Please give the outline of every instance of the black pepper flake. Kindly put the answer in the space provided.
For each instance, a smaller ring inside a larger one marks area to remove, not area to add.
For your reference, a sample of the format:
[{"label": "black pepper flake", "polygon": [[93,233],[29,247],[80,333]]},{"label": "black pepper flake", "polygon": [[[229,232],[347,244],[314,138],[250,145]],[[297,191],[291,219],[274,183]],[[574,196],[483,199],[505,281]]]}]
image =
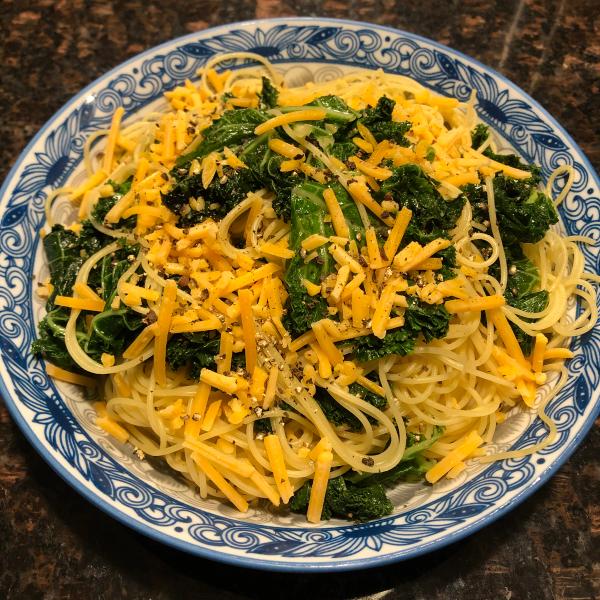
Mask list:
[{"label": "black pepper flake", "polygon": [[196,130],[195,128],[190,126],[190,127],[187,128],[187,132],[189,135],[193,135],[194,134]]},{"label": "black pepper flake", "polygon": [[370,457],[366,457],[362,459],[362,463],[366,466],[367,466],[371,467],[374,466],[374,459]]},{"label": "black pepper flake", "polygon": [[144,316],[143,322],[148,325],[150,325],[156,322],[157,320],[157,316],[155,312],[151,309],[150,309],[148,313]]}]

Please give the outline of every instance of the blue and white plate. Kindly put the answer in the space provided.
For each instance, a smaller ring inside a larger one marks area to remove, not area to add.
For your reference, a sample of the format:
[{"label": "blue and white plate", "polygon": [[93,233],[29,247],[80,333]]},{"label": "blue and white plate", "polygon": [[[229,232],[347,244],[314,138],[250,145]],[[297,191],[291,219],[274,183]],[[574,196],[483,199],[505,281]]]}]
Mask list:
[{"label": "blue and white plate", "polygon": [[[98,507],[138,531],[180,549],[212,559],[254,568],[304,571],[366,568],[419,555],[464,537],[508,511],[543,484],[572,453],[592,424],[600,406],[600,328],[575,341],[576,357],[568,363],[570,380],[548,408],[560,431],[555,442],[539,454],[481,467],[472,464],[458,479],[432,488],[419,483],[400,486],[391,494],[397,510],[393,516],[364,524],[329,521],[320,526],[308,526],[303,518],[255,511],[242,518],[233,509],[215,501],[202,501],[187,484],[133,456],[132,449],[107,437],[94,425],[92,410],[76,386],[58,385],[47,376],[42,362],[31,355],[30,348],[43,307],[33,291],[43,269],[39,231],[44,224],[44,201],[49,191],[81,176],[82,147],[88,134],[107,127],[115,107],[123,106],[129,119],[160,104],[163,92],[196,75],[196,70],[215,54],[247,50],[268,57],[292,84],[336,77],[351,67],[378,68],[409,76],[438,92],[467,101],[473,89],[477,92],[479,116],[496,130],[507,147],[513,146],[527,160],[541,164],[545,178],[560,164],[572,164],[576,172],[574,187],[560,209],[566,231],[599,238],[600,183],[589,162],[571,138],[545,110],[512,83],[480,63],[442,45],[408,33],[371,24],[323,19],[275,19],[234,24],[196,33],[158,46],[124,63],[87,87],[52,117],[23,152],[5,182],[0,195],[0,390],[13,416],[34,447],[63,478]],[[545,435],[545,427],[530,413],[513,414],[499,429],[494,443],[497,448],[518,448],[531,445]],[[588,271],[598,272],[598,250],[587,245],[584,249]]]}]

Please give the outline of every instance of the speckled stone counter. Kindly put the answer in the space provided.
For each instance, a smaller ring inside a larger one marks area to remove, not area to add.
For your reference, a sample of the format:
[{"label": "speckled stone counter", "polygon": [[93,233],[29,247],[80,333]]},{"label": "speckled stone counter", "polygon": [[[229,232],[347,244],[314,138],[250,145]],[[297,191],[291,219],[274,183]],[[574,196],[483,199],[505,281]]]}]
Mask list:
[{"label": "speckled stone counter", "polygon": [[[577,451],[548,484],[504,518],[463,541],[418,559],[371,571],[320,576],[252,572],[187,556],[144,538],[107,517],[61,481],[27,443],[0,402],[0,598],[135,598],[299,598],[506,599],[590,599],[600,597],[600,468],[597,459],[600,443],[600,421]],[[339,17],[382,23],[427,36],[466,53],[499,70],[536,98],[565,126],[598,169],[600,165],[600,5],[598,0],[505,0],[496,3],[483,0],[425,0],[420,2],[315,0],[203,1],[0,0],[0,181],[27,142],[62,104],[89,82],[136,53],[173,37],[219,24],[246,19],[294,15]]]}]

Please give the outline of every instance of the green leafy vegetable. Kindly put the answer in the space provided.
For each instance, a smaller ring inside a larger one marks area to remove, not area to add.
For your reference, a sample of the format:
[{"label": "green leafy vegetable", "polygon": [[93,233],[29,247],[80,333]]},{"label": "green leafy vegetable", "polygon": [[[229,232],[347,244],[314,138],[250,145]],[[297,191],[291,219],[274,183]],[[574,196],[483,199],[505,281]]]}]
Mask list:
[{"label": "green leafy vegetable", "polygon": [[[523,180],[516,180],[503,175],[496,175],[493,180],[495,206],[498,226],[503,243],[507,246],[523,243],[537,243],[543,238],[551,225],[557,222],[558,218],[556,211],[550,199],[542,192],[537,189],[539,178],[534,174],[531,178]],[[487,194],[483,185],[477,184],[469,184],[463,187],[463,192],[470,202],[473,209],[473,219],[482,223],[489,220],[487,201]]]},{"label": "green leafy vegetable", "polygon": [[254,436],[261,435],[265,435],[272,434],[273,430],[271,424],[271,418],[264,418],[258,419],[254,422]]},{"label": "green leafy vegetable", "polygon": [[390,487],[400,481],[408,481],[413,482],[422,480],[425,474],[436,462],[423,458],[422,453],[429,448],[440,438],[444,431],[443,427],[436,426],[431,436],[427,438],[410,433],[407,436],[407,446],[400,462],[390,470],[380,473],[360,473],[352,472],[344,476],[346,480],[359,487],[371,485],[375,483]]},{"label": "green leafy vegetable", "polygon": [[381,339],[372,334],[357,338],[354,347],[354,356],[360,362],[366,362],[379,359],[392,354],[402,356],[409,354],[414,350],[415,344],[415,338],[410,331],[402,327],[387,332],[385,337]]},{"label": "green leafy vegetable", "polygon": [[[337,426],[344,426],[353,431],[360,431],[362,428],[360,421],[349,411],[339,403],[323,388],[317,387],[315,399],[326,417],[331,423]],[[380,410],[384,410],[387,405],[386,399],[368,390],[359,384],[354,383],[349,386],[348,391],[352,394],[356,395]],[[375,424],[375,419],[369,416],[369,421]]]},{"label": "green leafy vegetable", "polygon": [[388,331],[385,337],[381,339],[372,334],[357,338],[354,344],[354,356],[360,363],[374,360],[393,354],[403,356],[411,353],[414,349],[416,339],[421,335],[427,342],[445,337],[448,331],[450,316],[443,305],[430,305],[408,296],[408,306],[404,313],[405,323],[403,327]]},{"label": "green leafy vegetable", "polygon": [[128,308],[113,310],[111,309],[98,314],[93,317],[88,338],[84,345],[85,352],[94,359],[98,361],[103,353],[120,356],[125,349],[133,340],[134,334],[143,327],[142,316]]},{"label": "green leafy vegetable", "polygon": [[[94,230],[89,221],[84,221],[80,236],[57,224],[44,239],[44,248],[50,271],[50,282],[55,288],[46,305],[47,314],[40,323],[38,339],[32,345],[32,352],[63,368],[70,370],[79,370],[68,354],[64,341],[65,327],[70,314],[70,309],[54,306],[55,295],[72,295],[72,288],[83,262],[91,255],[114,240]],[[128,308],[116,310],[110,308],[99,314],[94,314],[89,330],[84,326],[85,311],[80,316],[77,323],[78,342],[94,360],[99,360],[103,352],[119,356],[143,325],[138,314]],[[117,280],[130,265],[128,256],[137,254],[138,248],[124,245],[114,253],[105,257],[92,269],[87,282],[109,305],[116,293]]]},{"label": "green leafy vegetable", "polygon": [[428,304],[420,301],[413,297],[407,297],[408,306],[404,313],[405,323],[404,328],[412,333],[415,337],[420,333],[427,343],[434,339],[439,339],[445,337],[448,331],[450,316],[443,304]]},{"label": "green leafy vegetable", "polygon": [[203,133],[203,140],[196,150],[178,158],[176,162],[177,168],[187,164],[194,158],[201,158],[215,151],[221,150],[225,147],[233,148],[243,144],[254,137],[254,131],[257,126],[269,119],[269,115],[263,111],[252,108],[245,108],[226,111],[221,117],[213,122]]},{"label": "green leafy vegetable", "polygon": [[78,367],[71,357],[66,348],[64,340],[65,332],[65,327],[69,317],[69,313],[65,310],[57,308],[48,312],[39,325],[38,335],[37,339],[33,341],[31,349],[33,354],[36,356],[42,357],[61,368],[71,371],[79,371]]},{"label": "green leafy vegetable", "polygon": [[261,92],[259,96],[259,103],[261,108],[264,109],[273,108],[277,106],[278,98],[279,94],[278,90],[274,87],[270,79],[263,76],[262,79],[262,87]]},{"label": "green leafy vegetable", "polygon": [[215,358],[219,351],[220,341],[220,337],[215,331],[210,332],[206,332],[187,334],[176,334],[170,337],[167,346],[166,358],[169,366],[172,370],[177,370],[183,367],[189,367],[189,374],[191,378],[197,379],[202,368],[214,369],[216,365]]},{"label": "green leafy vegetable", "polygon": [[[289,295],[286,319],[286,327],[296,337],[309,329],[312,323],[327,316],[327,302],[320,296],[309,296],[301,280],[306,279],[313,283],[320,284],[322,279],[333,271],[334,263],[326,245],[317,248],[317,258],[305,263],[300,253],[301,242],[312,234],[319,234],[328,237],[334,234],[333,228],[325,219],[328,211],[323,199],[323,192],[327,187],[313,182],[305,182],[293,189],[291,196],[291,224],[290,247],[297,253],[290,262],[286,272],[285,279]],[[331,185],[335,192],[353,238],[364,232],[356,206],[343,188],[337,183]]]},{"label": "green leafy vegetable", "polygon": [[380,190],[374,194],[379,201],[387,199],[396,201],[400,206],[409,208],[413,213],[411,220],[412,229],[417,230],[421,233],[430,233],[436,231],[446,231],[453,228],[462,210],[465,201],[460,197],[451,201],[444,200],[436,188],[436,184],[429,178],[418,165],[408,164],[392,169],[393,175],[382,182]]},{"label": "green leafy vegetable", "polygon": [[[260,188],[260,184],[251,170],[246,168],[236,169],[224,166],[222,178],[215,177],[205,190],[202,181],[202,174],[197,174],[185,177],[178,181],[167,193],[162,195],[162,202],[170,210],[179,216],[179,226],[188,227],[199,223],[208,218],[218,220],[222,218],[239,203],[246,198],[247,194]],[[192,209],[189,204],[190,198],[202,198],[204,207],[200,210]]]},{"label": "green leafy vegetable", "polygon": [[478,149],[489,137],[489,130],[487,126],[480,123],[475,127],[471,133],[471,144],[474,149]]},{"label": "green leafy vegetable", "polygon": [[272,191],[275,195],[273,207],[278,216],[286,221],[290,219],[292,189],[306,178],[295,172],[287,173],[281,172],[281,164],[286,158],[272,151],[268,145],[269,140],[276,137],[272,131],[258,137],[245,146],[243,150],[239,155],[252,172],[254,177],[258,183],[257,189],[263,187]]},{"label": "green leafy vegetable", "polygon": [[395,101],[385,96],[382,96],[375,107],[366,109],[359,121],[368,128],[378,142],[385,140],[390,140],[401,146],[408,146],[410,142],[404,137],[412,125],[408,122],[396,122],[392,120],[392,115],[395,105]]},{"label": "green leafy vegetable", "polygon": [[306,264],[300,254],[301,242],[312,234],[320,234],[327,237],[334,234],[332,226],[323,219],[327,212],[319,184],[305,183],[293,189],[291,197],[291,224],[290,247],[297,253],[290,262],[285,275],[285,281],[289,295],[286,318],[286,326],[295,337],[310,329],[312,323],[327,316],[327,302],[319,295],[313,297],[309,296],[302,282],[303,278],[320,285],[321,279],[333,271],[334,262],[325,245],[317,249],[317,258]]},{"label": "green leafy vegetable", "polygon": [[[393,505],[386,496],[384,487],[378,483],[367,487],[356,487],[342,477],[337,477],[329,481],[325,498],[322,516],[323,520],[336,517],[362,522],[382,517],[390,514],[393,509]],[[289,504],[291,510],[295,512],[306,513],[310,496],[312,485],[309,481],[296,491]]]},{"label": "green leafy vegetable", "polygon": [[[320,97],[305,106],[324,108],[326,112],[324,120],[329,122],[342,124],[355,121],[359,115],[359,113],[350,108],[341,98],[333,95],[326,96]],[[283,112],[289,112],[284,107]]]}]

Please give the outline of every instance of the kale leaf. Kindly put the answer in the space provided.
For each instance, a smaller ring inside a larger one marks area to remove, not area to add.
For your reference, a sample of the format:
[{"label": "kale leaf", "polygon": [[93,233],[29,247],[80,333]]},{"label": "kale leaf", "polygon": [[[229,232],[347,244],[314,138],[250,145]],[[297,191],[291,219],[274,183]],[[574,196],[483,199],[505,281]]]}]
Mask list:
[{"label": "kale leaf", "polygon": [[271,423],[271,418],[264,418],[258,419],[254,422],[254,436],[261,435],[267,435],[273,433],[273,429]]},{"label": "kale leaf", "polygon": [[136,333],[143,327],[142,315],[126,307],[119,309],[110,309],[96,315],[92,319],[89,336],[83,347],[86,353],[98,362],[104,352],[119,357],[134,339]]},{"label": "kale leaf", "polygon": [[383,340],[372,334],[357,338],[354,343],[354,356],[360,363],[379,359],[392,354],[403,356],[409,354],[414,350],[415,342],[419,335],[422,335],[426,342],[445,337],[448,331],[450,316],[443,305],[431,305],[408,296],[408,306],[404,313],[405,322],[404,326],[387,332]]},{"label": "kale leaf", "polygon": [[[508,302],[511,306],[527,312],[539,312],[543,310],[547,307],[549,300],[549,293],[545,290],[528,293],[518,297],[511,298]],[[530,355],[532,351],[535,338],[527,334],[515,324],[511,322],[511,326],[520,345],[523,351],[526,356]],[[525,321],[531,321],[531,319],[524,318]]]},{"label": "kale leaf", "polygon": [[[348,482],[342,477],[337,477],[328,482],[322,515],[322,519],[328,519],[332,517],[336,517],[363,522],[389,515],[393,511],[393,506],[387,497],[383,485],[377,484],[366,487],[357,487]],[[294,494],[289,505],[292,511],[306,514],[312,486],[309,480]]]},{"label": "kale leaf", "polygon": [[[319,234],[328,237],[334,234],[333,226],[325,220],[328,211],[323,199],[323,193],[327,186],[307,181],[293,188],[291,195],[291,224],[290,247],[296,254],[287,267],[285,280],[289,296],[285,321],[286,327],[295,336],[300,335],[309,329],[312,323],[327,316],[327,302],[320,296],[309,296],[302,282],[303,278],[313,283],[320,284],[322,278],[334,271],[334,263],[326,244],[317,249],[317,257],[306,264],[300,254],[301,242],[312,234]],[[364,231],[356,205],[341,185],[333,182],[330,187],[334,190],[352,236],[355,240],[363,235]]]},{"label": "kale leaf", "polygon": [[422,480],[426,471],[434,465],[436,461],[429,461],[422,456],[423,451],[427,450],[440,438],[444,431],[443,427],[435,426],[431,436],[427,438],[411,433],[407,433],[407,446],[400,462],[390,470],[380,473],[363,473],[351,472],[343,477],[358,487],[367,486],[377,483],[386,486],[390,486],[402,481],[408,481],[413,482]]},{"label": "kale leaf", "polygon": [[409,330],[403,327],[401,327],[387,332],[385,337],[381,339],[372,334],[357,338],[354,344],[354,356],[360,362],[366,362],[376,360],[391,354],[402,356],[409,354],[414,350],[415,344],[415,338]]},{"label": "kale leaf", "polygon": [[[413,241],[417,242],[421,245],[424,246],[434,240],[440,238],[449,239],[449,234],[443,230],[435,230],[430,233],[425,233],[413,224],[409,223],[403,239],[402,247]],[[437,252],[434,256],[442,258],[442,268],[435,273],[441,275],[444,280],[455,278],[457,276],[456,251],[454,245],[449,246],[449,247]]]},{"label": "kale leaf", "polygon": [[264,187],[272,191],[275,195],[273,202],[273,207],[278,216],[286,221],[290,221],[291,205],[291,194],[293,188],[301,183],[305,178],[296,172],[286,173],[281,172],[281,164],[286,158],[272,151],[267,144],[275,135],[270,132],[257,137],[245,146],[239,156],[249,168],[258,184],[256,189]]},{"label": "kale leaf", "polygon": [[71,295],[73,285],[86,256],[82,251],[77,234],[65,228],[61,225],[54,225],[50,233],[46,235],[43,241],[43,246],[47,261],[50,277],[50,282],[53,287],[53,291],[48,300],[45,310],[50,311],[54,308],[54,300],[57,295]]},{"label": "kale leaf", "polygon": [[[499,231],[504,245],[509,246],[521,243],[537,243],[543,238],[550,226],[558,221],[558,216],[550,198],[538,189],[539,177],[534,173],[530,178],[522,180],[513,179],[504,175],[496,175],[493,180],[495,206]],[[487,196],[484,186],[479,184],[468,184],[462,188],[465,196],[470,202],[473,209],[473,219],[482,223],[489,220],[487,204]]]},{"label": "kale leaf", "polygon": [[356,155],[359,150],[358,146],[351,141],[347,141],[343,142],[337,142],[330,146],[328,150],[329,154],[333,156],[339,160],[345,163],[349,160],[350,157]]},{"label": "kale leaf", "polygon": [[[314,397],[327,419],[336,426],[345,426],[352,431],[360,431],[362,428],[360,421],[349,411],[340,404],[323,388],[318,387]],[[356,382],[349,386],[349,393],[356,395],[380,410],[384,410],[387,405],[386,399],[368,390]],[[375,419],[369,416],[368,418],[371,423],[375,423]]]},{"label": "kale leaf", "polygon": [[394,200],[402,207],[408,207],[413,213],[411,224],[413,229],[426,234],[436,231],[446,231],[453,228],[462,210],[465,200],[461,197],[451,201],[444,200],[436,188],[436,184],[424,172],[418,165],[408,164],[392,169],[392,176],[381,183],[381,189],[374,194],[378,200]]},{"label": "kale leaf", "polygon": [[[496,161],[531,173],[530,178],[518,180],[499,173],[493,179],[494,197],[498,226],[504,245],[509,246],[525,243],[537,243],[542,239],[551,225],[557,222],[558,216],[550,198],[537,188],[540,182],[540,169],[535,165],[525,164],[516,154],[498,154],[487,148],[482,154]],[[468,184],[461,189],[473,208],[473,219],[482,223],[489,220],[486,191],[482,184]],[[480,123],[471,133],[472,145],[476,149],[489,137],[489,129]]]},{"label": "kale leaf", "polygon": [[[343,124],[353,122],[357,119],[359,113],[349,107],[342,99],[337,96],[331,95],[319,97],[305,106],[324,108],[326,112],[324,120],[328,122]],[[286,113],[286,108],[282,110]]]},{"label": "kale leaf", "polygon": [[[163,204],[179,217],[178,224],[182,227],[188,227],[199,223],[208,218],[218,220],[224,217],[229,211],[246,198],[247,194],[260,188],[261,184],[257,180],[253,172],[247,168],[234,169],[230,167],[225,167],[221,178],[215,177],[206,189],[203,187],[201,174],[190,175],[181,179],[166,193],[162,195]],[[190,198],[202,198],[204,207],[200,210],[191,208],[189,204]]]},{"label": "kale leaf", "polygon": [[262,76],[262,85],[261,92],[259,95],[259,104],[261,109],[267,109],[276,107],[277,105],[279,93],[275,86],[274,86],[269,78]]},{"label": "kale leaf", "polygon": [[[544,290],[539,290],[540,278],[538,269],[524,254],[519,244],[505,247],[505,254],[509,272],[506,290],[504,295],[508,305],[529,312],[539,312],[545,309],[549,300],[549,293]],[[533,349],[534,337],[527,334],[515,324],[511,322],[510,324],[525,355],[529,355]],[[500,271],[498,263],[490,266],[490,274],[496,278],[500,279]],[[529,323],[532,319],[523,319]]]},{"label": "kale leaf", "polygon": [[32,343],[31,350],[33,355],[44,358],[57,366],[70,371],[80,371],[78,365],[74,362],[66,348],[64,340],[65,332],[65,327],[69,318],[69,311],[59,308],[49,311],[39,324],[38,333],[38,337]]},{"label": "kale leaf", "polygon": [[[49,267],[51,284],[55,287],[46,304],[47,314],[40,323],[38,339],[32,343],[32,352],[61,367],[71,370],[80,370],[68,354],[64,341],[65,327],[71,311],[54,305],[56,295],[72,295],[72,288],[83,262],[91,255],[113,240],[95,231],[86,220],[79,235],[56,224],[44,239],[44,249]],[[80,314],[77,324],[77,334],[80,345],[93,359],[98,360],[103,352],[119,355],[132,340],[136,331],[143,326],[138,314],[128,308],[114,310],[110,308],[99,314],[95,314],[88,331],[84,324],[85,313]],[[137,247],[124,245],[112,254],[105,257],[90,272],[87,284],[99,293],[109,306],[116,292],[117,281],[130,264],[128,256],[137,253]]]},{"label": "kale leaf", "polygon": [[472,148],[477,149],[488,139],[489,135],[489,130],[487,126],[481,123],[472,130],[471,135],[471,144]]},{"label": "kale leaf", "polygon": [[202,368],[215,369],[215,356],[219,353],[220,341],[219,335],[215,332],[199,332],[201,333],[183,334],[174,334],[169,340],[167,346],[166,355],[167,363],[172,370],[177,370],[183,367],[189,366],[189,374],[191,378],[197,379]]},{"label": "kale leaf", "polygon": [[395,105],[395,101],[383,95],[378,101],[375,107],[366,109],[359,121],[368,128],[375,138],[377,142],[384,140],[390,140],[401,146],[408,146],[409,142],[404,135],[410,130],[411,122],[396,122],[392,120],[392,115]]},{"label": "kale leaf", "polygon": [[420,333],[427,342],[445,337],[448,331],[450,316],[448,312],[443,304],[428,304],[413,297],[407,297],[408,306],[404,313],[405,323],[403,328],[410,332],[416,337]]},{"label": "kale leaf", "polygon": [[254,135],[254,131],[257,126],[269,119],[269,115],[261,110],[250,108],[227,110],[220,118],[214,121],[208,128],[203,131],[203,140],[195,150],[178,158],[176,162],[176,168],[188,164],[193,158],[201,158],[215,151],[219,151],[226,147],[237,147],[252,139]]},{"label": "kale leaf", "polygon": [[291,195],[291,224],[290,247],[296,254],[289,264],[285,276],[285,281],[289,295],[285,320],[286,326],[295,338],[310,329],[312,323],[327,316],[327,302],[319,295],[313,297],[309,296],[302,282],[304,278],[313,283],[320,284],[321,278],[332,272],[334,268],[333,260],[325,245],[316,250],[317,258],[305,263],[299,252],[303,240],[314,234],[320,234],[327,237],[333,234],[333,227],[323,219],[328,212],[322,197],[322,186],[308,182],[294,188]]}]

